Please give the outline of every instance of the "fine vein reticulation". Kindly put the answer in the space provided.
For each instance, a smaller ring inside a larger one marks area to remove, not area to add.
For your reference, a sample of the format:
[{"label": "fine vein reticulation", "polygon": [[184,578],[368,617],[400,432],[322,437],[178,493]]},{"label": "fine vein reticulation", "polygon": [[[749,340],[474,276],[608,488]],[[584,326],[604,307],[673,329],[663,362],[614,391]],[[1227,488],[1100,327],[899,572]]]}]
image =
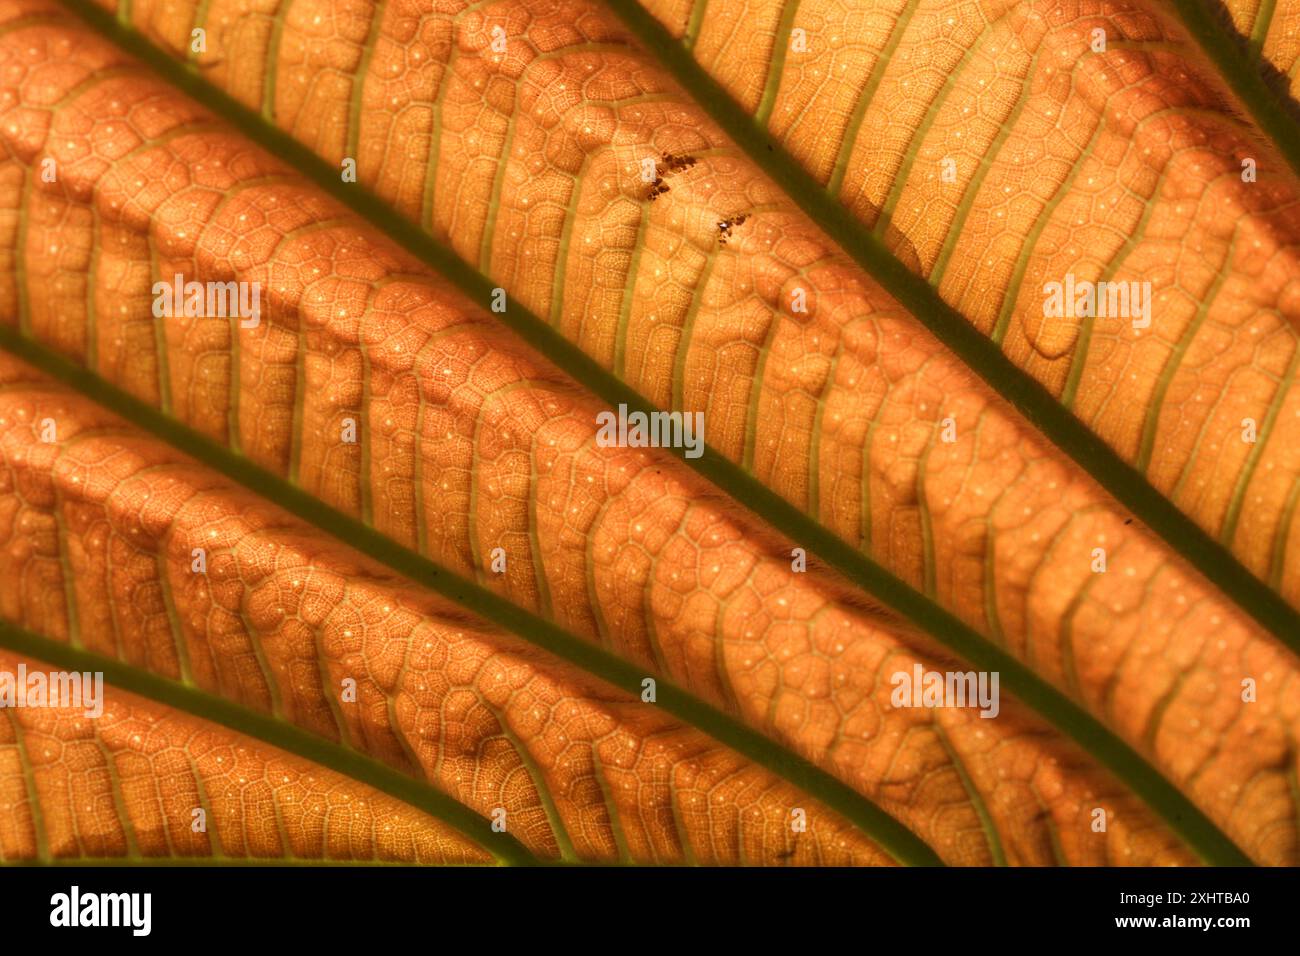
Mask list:
[{"label": "fine vein reticulation", "polygon": [[[1175,229],[1213,228],[1198,200],[1169,198],[1124,169],[1126,149],[1159,166],[1137,128],[1165,88],[1144,89],[1150,57],[1186,57],[1164,20],[1010,3],[997,23],[952,33],[959,59],[947,69],[908,35],[961,3],[901,13],[852,81],[820,54],[841,40],[814,5],[774,6],[766,57],[802,32],[813,55],[770,56],[756,111],[787,149],[923,280],[1121,453],[1124,445],[1078,400],[1103,386],[1126,428],[1144,408],[1151,438],[1139,469],[1281,597],[1246,611],[1199,574],[1178,537],[1152,535],[1087,469],[1053,444],[911,313],[892,276],[865,272],[696,104],[609,11],[595,3],[361,4],[299,2],[258,12],[220,1],[118,9],[118,18],[248,110],[221,110],[255,141],[290,135],[322,158],[314,174],[355,159],[362,220],[217,119],[42,2],[6,3],[0,53],[8,73],[0,119],[11,208],[8,348],[54,367],[70,361],[152,408],[155,434],[177,421],[212,442],[209,465],[241,457],[499,599],[674,684],[882,808],[947,862],[1184,862],[1295,862],[1295,653],[1252,618],[1290,609],[1285,544],[1270,536],[1266,576],[1240,528],[1270,513],[1256,483],[1285,481],[1283,402],[1260,406],[1260,439],[1234,467],[1223,441],[1182,440],[1161,426],[1170,395],[1196,407],[1177,370],[1213,366],[1197,329],[1220,330],[1219,362],[1239,338],[1274,381],[1288,381],[1286,255],[1269,246],[1238,282],[1275,303],[1233,323],[1188,279],[1170,284],[1199,308],[1153,401],[1143,362],[1115,352],[1094,372],[1066,346],[1068,372],[1054,383],[1021,360],[1009,332],[1034,319],[1031,305],[984,324],[970,305],[1042,285],[1043,266],[1017,265],[1005,242],[1096,254],[1102,240],[1051,233],[1052,214],[979,203],[995,187],[1021,202],[996,157],[1026,155],[1018,124],[1052,114],[1050,96],[1076,96],[1118,127],[1092,183],[1079,159],[1057,187],[1067,197],[1085,183],[1105,210],[1115,181],[1167,245],[1202,249]],[[51,573],[4,614],[58,640],[95,639],[101,652],[350,743],[488,814],[490,809],[371,731],[349,735],[326,686],[363,663],[330,664],[336,625],[305,625],[319,648],[281,688],[243,596],[227,606],[248,637],[247,676],[223,680],[133,649]],[[648,862],[689,858],[700,836],[651,853],[654,825],[631,837],[613,796],[595,803],[607,824],[575,841],[547,761],[501,730],[543,808],[523,841],[538,856]],[[1236,192],[1222,174],[1250,138],[1209,79],[1159,123],[1203,118],[1214,133],[1172,182],[1223,186],[1256,233],[1277,241],[1291,186],[1260,151],[1258,191]],[[1011,700],[994,721],[963,710],[905,712],[888,705],[891,671],[952,666],[934,637],[978,664],[993,662],[1054,731]],[[710,486],[675,456],[596,445],[594,415],[619,387],[639,402],[705,414]],[[718,835],[714,861],[876,862],[888,857],[825,810],[817,837],[789,847],[790,791],[757,808],[753,830]],[[268,296],[260,328],[153,320],[149,287],[175,271],[200,280],[260,281]],[[1102,21],[1126,84],[1109,91],[1104,72],[1059,90],[1032,71]],[[10,464],[58,489],[45,508],[47,549],[65,584],[87,547],[70,541],[69,487],[52,462],[14,446]],[[761,75],[715,35],[727,19],[686,16],[693,54],[726,87]],[[793,129],[791,112],[888,131],[857,141],[898,155],[889,161]],[[89,502],[96,516],[132,515],[155,459],[101,450],[135,491]],[[939,179],[939,160],[954,157],[962,192],[951,215],[918,211],[908,183]],[[1143,353],[1179,331],[1172,291],[1145,342],[1098,321],[1077,336]],[[1197,461],[1235,475],[1187,496],[1160,484],[1162,442],[1187,452],[1179,479],[1198,486]],[[962,268],[984,287],[970,301],[947,296],[943,282]],[[844,189],[891,168],[883,190],[857,208]],[[68,420],[75,401],[39,417],[19,390],[27,443],[42,419]],[[191,533],[256,506],[221,497]],[[311,567],[332,547],[320,525],[300,530]],[[794,546],[812,546],[833,568],[792,569]],[[510,294],[507,318],[484,310],[494,284]],[[929,154],[918,143],[943,134],[965,151]],[[397,684],[376,682],[371,705],[393,707]],[[851,82],[872,99],[823,95],[833,82]],[[654,192],[638,176],[647,155],[663,170]],[[861,584],[911,621],[904,623],[854,590]],[[984,95],[1006,113],[964,119]],[[577,707],[597,692],[577,683],[564,693]],[[1055,126],[1090,136],[1085,112]],[[360,428],[356,444],[334,439],[347,419]],[[488,569],[493,548],[509,556],[503,574]],[[371,223],[424,253],[413,259]],[[42,159],[58,164],[57,183],[41,179]],[[422,229],[464,262],[431,251]],[[677,816],[675,785],[656,804]],[[1214,392],[1249,404],[1250,388]],[[459,288],[427,271],[441,264]]]}]

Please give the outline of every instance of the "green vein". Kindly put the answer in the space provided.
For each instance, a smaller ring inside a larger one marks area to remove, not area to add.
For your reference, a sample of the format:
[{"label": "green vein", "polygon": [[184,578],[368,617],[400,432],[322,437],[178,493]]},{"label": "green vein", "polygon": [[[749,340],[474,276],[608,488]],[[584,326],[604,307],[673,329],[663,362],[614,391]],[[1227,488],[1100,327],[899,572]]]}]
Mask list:
[{"label": "green vein", "polygon": [[[160,408],[166,413],[171,411],[171,386],[166,334],[166,323],[162,321],[154,322],[154,344],[157,384]],[[161,279],[159,271],[157,250],[151,237],[146,239],[150,254],[150,288]]]},{"label": "green vein", "polygon": [[[878,238],[886,236],[896,207],[909,181],[911,171],[923,148],[930,130],[941,114],[949,96],[956,87],[966,66],[979,53],[977,45],[995,26],[990,21],[983,29],[972,45],[968,46],[957,63],[952,68],[942,85],[928,105],[921,121],[913,131],[899,166],[893,177],[891,189],[880,211],[872,231]],[[1012,121],[1003,124],[1001,132],[1007,132]]]},{"label": "green vein", "polygon": [[425,159],[425,173],[423,181],[422,209],[421,220],[425,228],[432,232],[434,228],[434,202],[438,168],[441,157],[442,119],[443,103],[450,85],[454,78],[454,70],[459,46],[455,41],[455,32],[458,17],[452,20],[451,51],[439,79],[437,89],[431,106],[432,120],[428,154]]},{"label": "green vein", "polygon": [[[490,573],[485,566],[480,540],[481,536],[478,525],[479,501],[483,479],[479,476],[480,462],[474,461],[474,469],[469,476],[469,501],[467,510],[468,538],[472,561],[476,580],[482,581]],[[471,447],[480,448],[481,435],[489,414],[489,407],[498,401],[508,403],[508,396],[515,391],[521,389],[552,387],[552,383],[542,379],[521,379],[485,392],[475,415]],[[507,562],[506,580],[510,581],[509,566]],[[530,543],[530,555],[535,555],[535,551]],[[530,472],[530,489],[532,484],[532,477]],[[544,599],[543,595],[539,594],[539,599]]]},{"label": "green vein", "polygon": [[715,264],[719,256],[717,248],[711,248],[697,278],[691,300],[684,317],[675,351],[671,388],[671,410],[687,410],[684,403],[685,385],[685,373],[689,350],[690,340],[698,312],[704,300]]},{"label": "green vein", "polygon": [[929,597],[934,597],[936,575],[932,521],[929,508],[926,503],[925,487],[926,475],[929,459],[935,445],[935,440],[942,427],[941,423],[935,423],[931,430],[926,446],[916,463],[915,490],[917,502],[916,506],[920,521],[920,535],[922,542],[922,593]]},{"label": "green vein", "polygon": [[1300,343],[1293,346],[1291,359],[1277,386],[1277,392],[1267,411],[1264,422],[1260,424],[1256,439],[1239,474],[1228,508],[1221,533],[1221,540],[1226,544],[1231,544],[1236,534],[1236,530],[1247,491],[1272,432],[1277,419],[1295,381],[1300,360]]},{"label": "green vein", "polygon": [[981,154],[976,172],[963,189],[951,223],[939,254],[929,272],[928,281],[935,287],[939,287],[949,259],[965,226],[966,221],[982,188],[984,180],[992,169],[1030,99],[1031,84],[1043,45],[1034,52],[1026,71],[1019,96],[1011,111],[1002,122],[997,133],[987,149]]},{"label": "green vein", "polygon": [[304,435],[304,423],[306,412],[308,386],[306,364],[307,349],[306,344],[306,317],[300,313],[296,317],[296,327],[293,331],[296,341],[293,384],[293,405],[291,411],[290,442],[288,476],[291,482],[298,482]]},{"label": "green vein", "polygon": [[1300,125],[1288,109],[1282,98],[1271,89],[1257,68],[1257,64],[1248,54],[1245,58],[1237,42],[1204,0],[1168,0],[1168,4],[1184,27],[1216,67],[1219,73],[1259,127],[1277,148],[1296,175],[1300,175]]},{"label": "green vein", "polygon": [[[1190,520],[936,294],[931,286],[860,229],[859,224],[752,121],[635,0],[606,0],[636,34],[698,98],[721,126],[870,273],[964,360],[1123,503],[1291,647],[1300,648],[1300,615]],[[680,458],[746,508],[976,666],[1001,672],[1003,685],[1114,772],[1207,862],[1243,866],[1251,861],[1201,811],[1136,752],[1092,716],[959,619],[887,571],[708,445],[699,459]],[[103,404],[124,410],[133,420],[343,540],[529,640],[628,690],[640,692],[639,670],[472,583],[464,581],[162,415],[7,328],[0,328],[0,345],[41,366]],[[176,61],[83,0],[63,0],[87,22],[371,222],[454,283],[473,300],[486,305],[495,285],[367,190],[341,184],[335,170],[293,138],[197,78]],[[726,715],[665,683],[659,691],[658,704],[795,784],[861,826],[899,860],[938,862],[933,852],[902,825],[840,781]],[[652,411],[645,399],[540,319],[514,301],[509,312],[495,317],[610,405],[626,402],[631,410]]]},{"label": "green vein", "polygon": [[[597,748],[593,748],[592,757],[594,765],[593,776],[602,793],[602,798],[606,807],[610,829],[614,839],[618,861],[625,861],[633,859],[624,828],[610,784],[606,779],[605,770]],[[669,801],[671,807],[671,797]]]},{"label": "green vein", "polygon": [[[765,378],[767,364],[775,347],[776,338],[783,316],[775,313],[771,316],[755,365],[745,419],[745,429],[741,460],[741,466],[746,474],[752,470],[756,451],[757,435],[757,425],[761,412],[762,385]],[[683,341],[682,345],[689,349],[689,341]]]},{"label": "green vein", "polygon": [[[1033,251],[1047,225],[1052,221],[1056,210],[1069,193],[1075,180],[1104,130],[1104,117],[1099,117],[1091,133],[1088,141],[1073,162],[1065,179],[1039,211],[1014,261],[1013,271],[1003,298],[998,317],[989,335],[992,342],[998,345],[1003,341],[1010,324]],[[1148,212],[1153,204],[1148,203]]]},{"label": "green vein", "polygon": [[[1190,345],[1205,320],[1231,265],[1232,256],[1230,252],[1225,258],[1215,280],[1202,298],[1195,318],[1180,340],[1175,351],[1176,358],[1164,367],[1153,394],[1155,398],[1146,411],[1142,435],[1134,465],[1140,472],[1147,473],[1154,445],[1155,431],[1164,398],[1182,359],[1182,355]],[[1148,237],[1147,232],[1156,205],[1156,200],[1167,183],[1174,162],[1184,150],[1177,150],[1163,167],[1146,201],[1138,221],[1104,267],[1096,280],[1098,287],[1119,275],[1129,256]],[[1059,400],[1066,408],[1073,408],[1087,363],[1096,316],[1088,315],[1080,322],[1065,384]],[[1149,121],[1182,111],[1175,109],[1163,109],[1145,116],[1134,129],[1140,129]],[[1109,399],[1095,415],[1099,419]],[[1228,247],[1235,245],[1237,229]],[[1104,118],[1098,126],[1098,131],[1104,128]],[[1217,177],[1209,183],[1213,186],[1221,177]],[[1080,157],[1079,166],[1083,165],[1084,155]]]},{"label": "green vein", "polygon": [[103,672],[105,683],[261,741],[370,786],[447,823],[502,862],[514,865],[530,865],[540,862],[511,836],[492,832],[489,821],[448,796],[365,755],[341,747],[327,739],[194,688],[111,659],[41,637],[0,618],[0,647],[69,670]]},{"label": "green vein", "polygon": [[350,94],[349,112],[345,158],[358,159],[357,153],[359,141],[364,88],[367,71],[376,46],[385,13],[387,0],[378,0],[373,12],[366,39],[354,78],[354,84]]},{"label": "green vein", "polygon": [[197,66],[196,56],[200,55],[192,50],[193,30],[199,28],[206,30],[207,17],[213,0],[200,0],[196,7],[191,23],[191,28],[185,36],[191,40],[186,57],[191,64]]},{"label": "green vein", "polygon": [[590,156],[584,156],[579,172],[574,178],[572,190],[566,208],[556,255],[556,263],[552,282],[551,297],[549,307],[549,321],[552,326],[559,327],[563,316],[564,295],[563,290],[563,282],[569,255],[569,248],[577,216],[578,205],[581,197],[581,183],[588,170]]},{"label": "green vein", "polygon": [[261,114],[266,121],[275,122],[275,107],[276,85],[278,74],[276,67],[286,17],[291,0],[280,0],[272,19],[272,30],[267,46],[266,56],[263,64],[265,72],[262,95]]},{"label": "green vein", "polygon": [[[30,341],[11,327],[0,326],[0,348],[31,364],[169,444],[357,550],[529,642],[638,697],[644,669],[581,640],[481,585],[466,579],[417,554],[306,492],[109,384],[45,346]],[[837,778],[724,713],[658,677],[656,705],[791,783],[853,823],[902,864],[942,865],[934,851],[897,820]],[[115,673],[146,688],[138,691],[170,705],[172,698],[154,693],[160,681],[172,695],[201,692],[171,687],[171,682],[116,665]],[[135,691],[136,685],[111,676],[108,659],[94,658],[108,680]],[[61,646],[49,644],[50,651],[13,647],[62,664],[51,654]],[[242,709],[202,694],[220,713]],[[286,725],[285,729],[306,736],[319,748],[319,739]],[[369,778],[342,771],[370,783]],[[383,768],[403,781],[409,779]],[[376,763],[357,754],[357,760]]]},{"label": "green vein", "polygon": [[961,761],[957,757],[946,734],[936,721],[934,728],[936,735],[957,773],[970,802],[980,821],[994,866],[1006,866],[1005,852],[986,804]]},{"label": "green vein", "polygon": [[[539,519],[537,511],[539,477],[537,464],[536,445],[537,440],[535,432],[528,448],[529,464],[529,485],[527,515],[527,531],[531,558],[537,590],[537,604],[541,615],[548,618],[552,617],[553,613],[552,601],[545,563],[543,559],[541,536],[539,532]],[[367,519],[366,524],[374,524]]]},{"label": "green vein", "polygon": [[1286,561],[1287,545],[1298,501],[1300,501],[1300,477],[1293,482],[1286,500],[1275,533],[1269,569],[1269,581],[1275,587],[1280,587]]},{"label": "green vein", "polygon": [[[195,784],[199,808],[211,808],[213,804],[192,755],[186,752],[186,761]],[[214,819],[207,828],[210,852],[209,859],[219,863],[225,863],[227,859],[220,833],[220,829]]]},{"label": "green vein", "polygon": [[99,368],[98,319],[95,298],[96,281],[98,277],[102,230],[98,208],[91,209],[92,222],[90,231],[92,239],[92,248],[86,274],[86,341],[85,346],[87,367],[93,371]]},{"label": "green vein", "polygon": [[821,521],[821,439],[823,432],[827,398],[834,385],[840,360],[843,354],[843,340],[841,340],[827,370],[825,381],[817,397],[809,453],[809,473],[806,511],[816,520]]},{"label": "green vein", "polygon": [[[192,669],[186,638],[175,603],[170,578],[164,566],[159,565],[159,590],[170,633],[176,648],[181,683],[188,685],[193,684]],[[116,648],[118,627],[117,618],[115,612],[112,616]]]},{"label": "green vein", "polygon": [[19,215],[14,239],[13,270],[16,283],[16,302],[18,325],[23,332],[29,334],[31,330],[31,315],[26,290],[28,284],[26,262],[27,228],[30,217],[30,205],[32,189],[32,182],[36,174],[35,166],[29,168],[22,164],[22,185],[19,192],[18,207]]},{"label": "green vein", "polygon": [[36,863],[43,863],[51,860],[46,824],[33,769],[26,744],[25,733],[16,714],[10,714],[9,721],[15,735],[16,749],[23,774],[25,789],[28,797],[37,852]]},{"label": "green vein", "polygon": [[651,213],[647,201],[639,205],[639,214],[635,242],[630,253],[615,335],[613,363],[615,376],[622,377],[626,358],[627,338],[634,302],[641,256],[643,251]]},{"label": "green vein", "polygon": [[1249,39],[1249,48],[1252,59],[1258,62],[1262,56],[1262,48],[1267,36],[1276,9],[1276,0],[1261,0]]},{"label": "green vein", "polygon": [[[1148,408],[1145,413],[1137,457],[1138,467],[1145,469],[1151,460],[1161,415],[1163,411],[1168,391],[1187,353],[1208,316],[1209,310],[1226,278],[1226,269],[1230,267],[1231,252],[1225,255],[1223,266],[1207,290],[1193,318],[1179,339],[1159,375]],[[1072,365],[1068,383],[1077,383],[1081,374]],[[1072,399],[1077,385],[1067,384],[1067,393]],[[1081,336],[1081,343],[1086,345],[1088,338]],[[1100,281],[1106,281],[1110,278],[1107,272]],[[1081,359],[1076,365],[1082,367]]]},{"label": "green vein", "polygon": [[[361,349],[362,375],[361,379],[362,391],[360,408],[364,410],[359,423],[362,432],[359,443],[360,447],[360,460],[358,480],[362,521],[373,523],[374,480],[371,472],[373,435],[375,430],[371,426],[368,416],[372,408],[370,354],[369,349]],[[369,310],[369,298],[365,309]]]},{"label": "green vein", "polygon": [[80,648],[81,643],[78,606],[76,596],[76,578],[73,574],[69,554],[69,537],[62,497],[56,485],[54,491],[54,517],[58,538],[58,558],[67,624],[69,645]]},{"label": "green vein", "polygon": [[96,737],[92,741],[103,759],[109,786],[109,794],[113,804],[115,816],[122,826],[122,830],[128,856],[139,855],[139,844],[136,835],[134,825],[126,811],[125,802],[122,793],[122,781],[116,763],[100,738]]},{"label": "green vein", "polygon": [[[765,127],[770,117],[779,89],[783,73],[783,66],[789,49],[793,22],[799,8],[799,0],[786,0],[774,35],[771,59],[765,86],[754,116],[754,122],[761,127]],[[629,24],[635,33],[635,26]]]},{"label": "green vein", "polygon": [[[558,848],[561,860],[565,862],[575,862],[579,861],[570,836],[557,807],[551,789],[547,784],[541,770],[527,747],[509,728],[504,714],[496,714],[499,732],[515,751],[537,794]],[[483,705],[488,704],[480,698]]]},{"label": "green vein", "polygon": [[[350,750],[354,748],[350,726],[344,715],[341,701],[335,689],[341,687],[341,682],[334,680],[330,672],[330,661],[325,648],[323,626],[313,626],[311,633],[321,691],[339,733],[339,742]],[[273,680],[268,669],[265,678],[268,689],[273,698],[274,713],[280,717],[279,687]],[[241,611],[242,625],[248,635],[259,635],[258,631]],[[250,641],[260,661],[264,655],[261,640],[256,638]],[[362,737],[366,736],[363,724]]]},{"label": "green vein", "polygon": [[492,189],[480,244],[478,268],[484,274],[488,274],[490,270],[497,217],[501,204],[501,198],[509,165],[518,123],[519,110],[510,112],[499,161],[495,174]]},{"label": "green vein", "polygon": [[698,38],[709,0],[695,0],[683,37],[682,42],[687,49],[691,48]]},{"label": "green vein", "polygon": [[[920,276],[915,274],[877,238],[867,234],[853,214],[828,195],[791,155],[754,123],[715,80],[634,0],[605,0],[644,44],[724,130],[839,246],[968,366],[1125,507],[1287,646],[1300,654],[1300,613],[1246,568],[1230,551],[1183,513],[1132,466],[1051,395],[1043,385],[1019,367]],[[788,533],[796,519],[775,502],[764,502],[760,513]],[[861,555],[833,563],[856,580],[861,580]],[[725,467],[706,456],[695,463],[702,470],[720,473]]]},{"label": "green vein", "polygon": [[919,4],[919,0],[909,0],[895,21],[886,45],[882,48],[866,84],[856,100],[842,139],[831,176],[826,187],[829,196],[838,197],[843,185],[852,152],[856,144],[864,118],[892,59],[893,55],[901,41]]},{"label": "green vein", "polygon": [[1154,747],[1160,730],[1164,715],[1183,689],[1187,675],[1185,671],[1177,675],[1168,688],[1151,710],[1147,718],[1143,735],[1149,747]]},{"label": "green vein", "polygon": [[[998,573],[996,521],[1005,501],[1021,485],[1030,470],[1024,467],[1015,479],[1006,484],[1003,490],[993,502],[984,520],[984,570],[982,586],[986,627],[991,640],[1003,646],[1006,642],[1005,634],[1001,624],[996,583],[996,577]],[[982,414],[975,427],[972,444],[971,461],[977,461],[978,457],[983,426]],[[1027,633],[1025,642],[1026,664],[1032,666],[1029,652],[1032,647],[1032,641]]]}]

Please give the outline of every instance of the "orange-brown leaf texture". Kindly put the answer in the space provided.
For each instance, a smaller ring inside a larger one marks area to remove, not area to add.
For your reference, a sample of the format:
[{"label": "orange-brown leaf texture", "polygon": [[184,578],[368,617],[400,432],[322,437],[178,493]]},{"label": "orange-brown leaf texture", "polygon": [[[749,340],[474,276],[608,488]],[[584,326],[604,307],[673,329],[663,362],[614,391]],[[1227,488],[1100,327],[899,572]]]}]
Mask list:
[{"label": "orange-brown leaf texture", "polygon": [[[0,706],[6,672],[105,669],[102,716],[67,703],[0,708],[0,860],[208,859],[461,864],[532,862],[749,865],[1093,865],[1300,864],[1300,644],[1278,621],[1300,612],[1300,179],[1295,162],[1300,5],[1288,0],[1212,3],[1220,47],[1156,0],[139,0],[0,1]],[[613,391],[678,426],[667,448],[609,435]],[[899,693],[933,672],[970,675],[993,699]],[[1228,587],[1189,543],[1204,538],[1238,574]],[[1054,423],[1068,420],[1096,439],[1100,455],[1082,455]],[[848,232],[818,220],[831,203]]]}]

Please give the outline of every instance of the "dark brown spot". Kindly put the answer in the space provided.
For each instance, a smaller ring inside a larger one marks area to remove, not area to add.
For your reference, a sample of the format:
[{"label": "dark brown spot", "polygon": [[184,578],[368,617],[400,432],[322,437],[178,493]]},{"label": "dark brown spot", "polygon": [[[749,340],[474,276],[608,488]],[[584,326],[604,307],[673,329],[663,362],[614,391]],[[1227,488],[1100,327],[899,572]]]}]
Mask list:
[{"label": "dark brown spot", "polygon": [[723,220],[717,223],[719,245],[724,247],[732,236],[733,230],[741,225],[749,218],[749,214],[740,214]]}]

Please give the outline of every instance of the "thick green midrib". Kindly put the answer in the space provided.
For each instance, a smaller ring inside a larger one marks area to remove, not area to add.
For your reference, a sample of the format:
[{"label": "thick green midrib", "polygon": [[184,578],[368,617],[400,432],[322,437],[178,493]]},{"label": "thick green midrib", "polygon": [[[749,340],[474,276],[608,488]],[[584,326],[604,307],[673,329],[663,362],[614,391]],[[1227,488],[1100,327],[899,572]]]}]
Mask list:
[{"label": "thick green midrib", "polygon": [[1258,62],[1245,53],[1232,31],[1204,0],[1166,0],[1178,20],[1195,42],[1210,59],[1224,80],[1255,122],[1278,150],[1296,175],[1300,177],[1300,125],[1287,108],[1285,100],[1270,87],[1258,69]]},{"label": "thick green midrib", "polygon": [[1251,572],[1230,551],[1179,510],[1140,473],[1060,403],[1040,382],[1014,364],[1000,348],[949,305],[925,279],[913,272],[878,239],[870,235],[848,209],[833,199],[777,141],[773,140],[636,0],[604,0],[686,89],[722,128],[839,246],[957,356],[1120,503],[1289,648],[1300,654],[1300,612]]},{"label": "thick green midrib", "polygon": [[[972,663],[1000,672],[1003,685],[1122,779],[1206,862],[1247,866],[1251,860],[1156,769],[1088,713],[944,609],[890,573],[706,444],[701,458],[687,459],[682,448],[671,451],[749,510]],[[926,309],[947,315],[937,324],[951,334],[943,339],[971,365],[977,360],[1004,368],[1013,387],[1002,393],[1040,428],[1042,414],[1064,421],[1094,475],[1108,467],[1131,475],[1153,517],[1124,502],[1159,532],[1159,518],[1196,545],[1181,550],[1199,555],[1202,571],[1237,568],[1269,599],[1274,620],[1295,624],[1287,642],[1300,651],[1300,616],[1240,566],[1219,543],[1203,533],[992,345],[881,245],[862,238],[857,222],[734,105],[728,96],[634,0],[605,0],[666,66],[699,92],[714,118],[790,192],[837,224],[836,238],[867,249],[874,276],[919,316]],[[96,29],[371,222],[479,303],[489,302],[495,285],[359,184],[342,184],[338,173],[301,144],[203,80],[193,71],[84,0],[61,0]],[[419,580],[431,572],[446,578],[448,573],[214,444],[7,329],[0,329],[0,344],[33,355],[30,360],[87,393],[112,393],[155,433],[199,442],[205,461],[248,485],[236,472],[257,471],[256,482],[274,482],[275,495],[294,494],[310,512],[328,512],[342,539],[359,547],[357,534],[374,542],[372,556]],[[493,316],[612,407],[625,402],[631,410],[653,411],[646,400],[543,321],[512,301],[507,312]],[[793,782],[799,782],[781,767],[794,756],[741,724],[671,687],[657,698],[684,719]],[[800,761],[801,771],[826,789],[822,794],[806,783],[798,785],[852,820],[842,805],[865,803],[866,818],[901,831],[893,836],[922,863],[939,863],[932,850],[892,818],[816,766]],[[475,589],[497,614],[480,612],[536,643],[518,624],[557,633],[555,627],[465,581],[460,586]],[[641,674],[589,644],[576,649],[584,659],[595,656],[639,695]],[[879,832],[867,830],[885,849],[895,852]]]},{"label": "thick green midrib", "polygon": [[385,793],[444,822],[503,863],[514,865],[536,865],[541,862],[510,834],[492,832],[490,822],[456,800],[359,752],[346,749],[325,738],[192,687],[65,644],[45,638],[0,618],[0,647],[68,670],[102,672],[107,684],[225,727],[315,763]]},{"label": "thick green midrib", "polygon": [[[551,622],[401,546],[374,529],[345,514],[113,386],[46,347],[27,339],[9,326],[0,326],[0,348],[53,376],[96,403],[112,411],[331,536],[487,620],[616,687],[639,696],[646,671],[572,635]],[[824,770],[657,676],[656,705],[782,778],[851,822],[900,863],[927,866],[943,865],[933,850],[895,818]],[[174,700],[153,692],[172,687],[171,682],[117,665],[114,672],[131,678],[121,686],[169,704]],[[205,696],[208,700],[241,718],[250,712]],[[110,681],[107,659],[87,655]],[[14,648],[52,658],[44,649],[60,646],[43,641],[39,652],[23,646]],[[389,770],[385,780],[394,786],[409,779]],[[262,729],[288,735],[291,729],[273,722]],[[363,757],[366,771],[374,776],[382,766]],[[302,731],[293,730],[292,741],[318,740]],[[267,741],[283,747],[278,738]]]},{"label": "thick green midrib", "polygon": [[[641,42],[731,137],[840,247],[956,355],[1115,498],[1288,647],[1300,654],[1300,613],[1241,564],[1231,552],[1192,521],[1031,377],[872,235],[729,95],[636,0],[604,0]],[[704,457],[691,463],[752,510],[972,663],[1001,672],[1005,686],[1116,774],[1208,862],[1249,864],[1245,854],[1147,761],[1092,716],[986,638],[893,575],[726,460],[707,448]]]}]

